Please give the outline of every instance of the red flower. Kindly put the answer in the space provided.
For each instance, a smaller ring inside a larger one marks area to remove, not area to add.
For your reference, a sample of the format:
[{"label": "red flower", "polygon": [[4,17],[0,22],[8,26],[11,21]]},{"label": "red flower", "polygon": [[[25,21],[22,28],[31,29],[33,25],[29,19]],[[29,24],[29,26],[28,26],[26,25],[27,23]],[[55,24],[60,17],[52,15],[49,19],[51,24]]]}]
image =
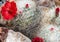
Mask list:
[{"label": "red flower", "polygon": [[32,41],[33,42],[44,42],[44,39],[39,37],[35,37],[37,38],[33,38]]},{"label": "red flower", "polygon": [[16,3],[14,1],[10,2],[7,1],[2,8],[1,12],[4,19],[7,20],[12,20],[16,15],[17,10]]},{"label": "red flower", "polygon": [[24,7],[29,8],[29,4],[25,4],[27,5]]},{"label": "red flower", "polygon": [[56,16],[60,15],[59,14],[59,8],[56,8],[55,13],[56,11]]}]

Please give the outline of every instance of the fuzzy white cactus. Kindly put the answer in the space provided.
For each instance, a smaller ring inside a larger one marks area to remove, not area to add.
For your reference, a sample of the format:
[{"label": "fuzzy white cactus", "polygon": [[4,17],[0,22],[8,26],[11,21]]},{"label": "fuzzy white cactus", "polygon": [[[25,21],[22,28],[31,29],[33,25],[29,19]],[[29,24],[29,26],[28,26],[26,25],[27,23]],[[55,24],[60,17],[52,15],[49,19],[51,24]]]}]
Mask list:
[{"label": "fuzzy white cactus", "polygon": [[55,5],[54,0],[33,0],[36,2],[37,6],[41,6],[50,7],[54,7]]},{"label": "fuzzy white cactus", "polygon": [[38,15],[34,12],[36,12],[36,5],[34,1],[30,0],[17,0],[15,1],[16,3],[18,14],[15,20],[16,20],[15,24],[16,23],[20,25],[20,29],[27,28],[28,26],[28,25],[32,24],[35,19],[33,19],[37,17],[38,16],[35,17],[35,15]]},{"label": "fuzzy white cactus", "polygon": [[45,27],[41,28],[38,32],[37,36],[43,38],[44,40],[44,42],[60,42],[60,29],[55,25],[46,25]]}]

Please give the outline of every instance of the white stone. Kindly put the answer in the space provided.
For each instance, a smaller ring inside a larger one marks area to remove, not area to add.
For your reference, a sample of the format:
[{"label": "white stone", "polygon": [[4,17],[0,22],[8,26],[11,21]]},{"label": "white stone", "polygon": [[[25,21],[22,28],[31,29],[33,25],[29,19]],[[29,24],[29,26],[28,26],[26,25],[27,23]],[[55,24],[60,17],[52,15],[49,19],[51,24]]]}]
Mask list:
[{"label": "white stone", "polygon": [[31,42],[31,40],[27,37],[23,35],[24,34],[17,32],[12,31],[14,30],[9,30],[8,33],[8,35],[6,39],[6,42]]}]

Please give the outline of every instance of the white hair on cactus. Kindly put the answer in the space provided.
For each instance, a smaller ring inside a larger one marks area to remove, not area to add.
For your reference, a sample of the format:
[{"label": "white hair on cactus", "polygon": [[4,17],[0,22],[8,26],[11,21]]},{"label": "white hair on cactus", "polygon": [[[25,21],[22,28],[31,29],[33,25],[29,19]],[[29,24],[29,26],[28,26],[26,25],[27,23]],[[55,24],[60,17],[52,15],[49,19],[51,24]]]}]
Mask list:
[{"label": "white hair on cactus", "polygon": [[55,8],[51,8],[53,9],[49,9],[51,10],[47,13],[50,18],[51,19],[55,17]]},{"label": "white hair on cactus", "polygon": [[42,17],[42,21],[43,25],[49,24],[54,17],[55,19],[55,8],[51,8],[50,10],[48,7],[47,11],[45,10],[41,10],[44,12],[41,13]]}]

